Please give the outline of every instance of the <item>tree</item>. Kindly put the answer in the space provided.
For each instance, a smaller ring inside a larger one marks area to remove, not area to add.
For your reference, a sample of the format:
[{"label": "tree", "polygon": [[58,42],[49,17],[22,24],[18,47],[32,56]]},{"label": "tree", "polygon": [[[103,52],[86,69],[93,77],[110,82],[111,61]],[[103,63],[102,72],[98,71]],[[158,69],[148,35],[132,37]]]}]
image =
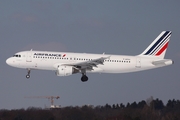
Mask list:
[{"label": "tree", "polygon": [[126,106],[126,108],[130,107],[130,103],[128,102]]},{"label": "tree", "polygon": [[160,101],[158,98],[155,100],[153,100],[154,104],[154,109],[159,110],[163,109],[164,107],[164,105],[161,99]]},{"label": "tree", "polygon": [[138,109],[139,108],[143,108],[146,104],[147,105],[145,101],[143,100],[137,104]]},{"label": "tree", "polygon": [[125,106],[122,102],[120,105],[121,110],[122,109],[126,107]]},{"label": "tree", "polygon": [[137,108],[137,104],[138,103],[134,102],[129,106],[132,108]]}]

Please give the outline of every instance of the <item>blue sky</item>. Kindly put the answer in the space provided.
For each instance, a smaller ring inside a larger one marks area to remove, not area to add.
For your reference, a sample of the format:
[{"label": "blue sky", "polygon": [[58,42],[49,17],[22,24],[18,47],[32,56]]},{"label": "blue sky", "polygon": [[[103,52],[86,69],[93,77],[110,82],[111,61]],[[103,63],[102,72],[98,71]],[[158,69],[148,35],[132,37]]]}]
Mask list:
[{"label": "blue sky", "polygon": [[[99,105],[123,103],[126,105],[129,102],[145,100],[151,96],[161,99],[165,103],[170,99],[180,99],[179,93],[180,89],[179,70],[180,64],[179,60],[180,56],[179,42],[180,26],[179,1],[166,1],[161,0],[157,1],[154,0],[150,1],[123,1],[115,0],[111,1],[97,0],[86,1],[78,0],[75,1],[71,0],[30,0],[32,1],[24,0],[2,0],[0,6],[0,53],[1,57],[0,66],[0,109],[11,109],[26,108],[30,106],[41,107],[50,105],[50,101],[46,99],[28,99],[23,97],[28,96],[40,96],[59,95],[61,99],[55,100],[55,104],[63,106],[80,106],[86,104]],[[31,78],[27,80],[25,77],[27,71],[23,69],[12,68],[5,63],[6,59],[15,53],[20,51],[33,49],[36,50],[43,50],[75,52],[98,53],[117,54],[136,55],[141,53],[157,36],[162,30],[172,30],[171,40],[166,54],[166,58],[170,58],[176,61],[174,65],[162,68],[141,72],[125,74],[88,74],[89,81],[85,83],[80,82],[80,74],[73,75],[68,77],[57,77],[53,71],[39,71],[35,70],[31,72]]]}]

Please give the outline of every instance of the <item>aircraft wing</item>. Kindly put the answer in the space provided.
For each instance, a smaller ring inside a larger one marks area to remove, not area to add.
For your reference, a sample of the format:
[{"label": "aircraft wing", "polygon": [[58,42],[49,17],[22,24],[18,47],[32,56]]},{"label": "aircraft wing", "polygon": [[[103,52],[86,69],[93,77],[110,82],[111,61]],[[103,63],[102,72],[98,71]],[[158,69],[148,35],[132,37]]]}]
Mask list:
[{"label": "aircraft wing", "polygon": [[64,65],[73,66],[78,69],[81,70],[93,70],[93,67],[99,67],[96,65],[103,65],[105,59],[109,59],[110,57],[111,56],[107,57],[103,57],[95,59],[88,61],[81,62],[68,64],[64,64]]}]

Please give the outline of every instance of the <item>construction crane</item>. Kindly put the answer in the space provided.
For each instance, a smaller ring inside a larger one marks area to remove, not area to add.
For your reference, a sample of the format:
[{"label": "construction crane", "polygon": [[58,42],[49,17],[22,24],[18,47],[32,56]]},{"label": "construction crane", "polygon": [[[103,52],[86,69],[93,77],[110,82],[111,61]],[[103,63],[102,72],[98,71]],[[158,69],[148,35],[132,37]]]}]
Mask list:
[{"label": "construction crane", "polygon": [[51,101],[51,105],[50,108],[60,108],[60,106],[58,105],[54,105],[54,99],[59,99],[61,97],[57,96],[32,96],[28,97],[24,97],[27,98],[42,98],[49,99]]}]

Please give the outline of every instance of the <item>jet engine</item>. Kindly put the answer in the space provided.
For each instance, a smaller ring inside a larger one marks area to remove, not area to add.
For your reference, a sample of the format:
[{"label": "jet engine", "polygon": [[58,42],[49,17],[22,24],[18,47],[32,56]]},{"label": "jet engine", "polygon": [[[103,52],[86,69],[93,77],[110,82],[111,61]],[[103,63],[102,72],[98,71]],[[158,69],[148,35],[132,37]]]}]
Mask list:
[{"label": "jet engine", "polygon": [[58,66],[56,73],[57,76],[68,76],[79,72],[80,71],[76,69],[72,66]]}]

